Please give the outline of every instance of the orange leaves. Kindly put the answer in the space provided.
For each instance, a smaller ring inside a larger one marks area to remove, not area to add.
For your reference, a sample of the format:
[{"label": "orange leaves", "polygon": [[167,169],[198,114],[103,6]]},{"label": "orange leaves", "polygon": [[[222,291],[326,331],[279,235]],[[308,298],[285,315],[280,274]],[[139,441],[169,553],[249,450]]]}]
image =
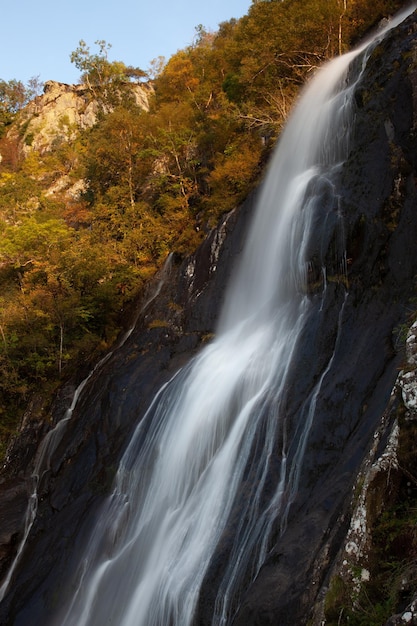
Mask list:
[{"label": "orange leaves", "polygon": [[249,192],[257,177],[260,157],[262,148],[260,140],[257,141],[248,139],[232,146],[231,145],[216,162],[215,166],[209,177],[209,181],[211,192],[210,202],[218,207],[218,211],[217,216],[226,211],[230,210],[239,204]]}]

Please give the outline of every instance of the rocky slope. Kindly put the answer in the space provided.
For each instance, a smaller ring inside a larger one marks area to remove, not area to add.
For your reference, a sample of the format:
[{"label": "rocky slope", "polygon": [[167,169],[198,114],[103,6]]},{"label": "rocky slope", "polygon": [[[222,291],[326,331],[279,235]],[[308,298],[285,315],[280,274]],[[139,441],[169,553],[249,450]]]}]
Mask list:
[{"label": "rocky slope", "polygon": [[[49,151],[52,145],[72,138],[78,129],[90,128],[96,121],[98,109],[97,103],[92,97],[86,85],[70,85],[53,81],[46,81],[43,95],[37,97],[26,107],[22,113],[18,130],[23,140],[23,149],[26,154],[33,149],[41,153]],[[145,110],[148,110],[148,97],[152,90],[151,85],[146,83],[132,83],[131,88],[137,105]]]},{"label": "rocky slope", "polygon": [[[97,101],[91,97],[91,93],[86,85],[82,84],[75,85],[51,81],[46,81],[43,94],[36,97],[20,112],[17,120],[7,134],[7,139],[16,145],[17,159],[26,158],[31,152],[35,152],[41,157],[55,148],[74,140],[79,132],[94,125],[96,121],[99,108]],[[84,190],[83,180],[74,182],[65,172],[57,172],[54,183],[47,191],[47,195],[52,195],[62,191],[70,199],[78,196],[80,191]],[[137,106],[147,111],[149,107],[149,97],[153,92],[152,83],[129,83],[128,88],[132,94]],[[0,163],[3,158],[0,152]]]},{"label": "rocky slope", "polygon": [[[312,316],[295,369],[287,408],[289,429],[295,428],[299,400],[307,395],[334,350],[334,366],[323,384],[309,440],[299,488],[284,534],[277,534],[273,549],[255,581],[247,580],[233,625],[279,625],[376,623],[361,595],[378,575],[381,566],[383,514],[409,499],[411,510],[416,497],[415,400],[416,394],[414,332],[406,342],[399,330],[414,312],[417,269],[417,17],[411,17],[373,50],[363,82],[357,86],[355,124],[349,158],[339,177],[337,198],[322,197],[344,215],[348,261],[347,272],[335,261],[334,244],[339,234],[332,224],[320,224],[320,255],[311,249],[311,299],[315,301],[322,254],[329,276],[326,297]],[[138,306],[137,320],[126,321],[132,331],[90,375],[47,463],[43,464],[35,519],[9,588],[0,607],[0,624],[43,624],[68,592],[64,582],[77,557],[77,551],[95,520],[97,507],[108,490],[120,455],[136,422],[140,419],[155,392],[213,334],[227,281],[240,254],[253,205],[253,197],[215,229],[194,256],[179,264],[174,255]],[[26,503],[33,487],[30,476],[39,459],[39,441],[64,416],[78,381],[57,398],[49,424],[32,422],[29,408],[23,432],[10,449],[1,484],[1,563],[3,576],[12,562],[24,532]],[[398,592],[385,609],[385,623],[416,623],[415,607],[417,544],[412,526],[404,524],[397,535],[396,558],[408,566],[398,570]],[[212,600],[231,541],[225,532],[202,589],[196,624],[211,624]],[[373,605],[381,601],[373,594]],[[239,516],[239,502],[233,514]]]}]

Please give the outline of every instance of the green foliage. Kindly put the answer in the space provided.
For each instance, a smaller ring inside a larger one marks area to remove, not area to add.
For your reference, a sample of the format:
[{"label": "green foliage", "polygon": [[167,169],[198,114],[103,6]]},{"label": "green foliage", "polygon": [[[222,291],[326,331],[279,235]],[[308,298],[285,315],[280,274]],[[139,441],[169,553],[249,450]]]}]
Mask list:
[{"label": "green foliage", "polygon": [[110,62],[107,57],[112,45],[103,40],[98,40],[94,43],[99,47],[98,53],[91,53],[89,47],[84,40],[80,40],[77,49],[71,53],[70,59],[81,72],[81,81],[86,84],[92,96],[101,107],[103,111],[107,112],[122,101],[132,101],[132,91],[126,88],[126,84],[132,79],[138,80],[147,77],[147,73],[139,68],[128,66],[119,61]]},{"label": "green foliage", "polygon": [[0,138],[3,136],[7,128],[14,120],[17,113],[34,97],[40,94],[43,86],[38,77],[32,77],[26,85],[21,81],[14,79],[7,81],[0,79]]}]

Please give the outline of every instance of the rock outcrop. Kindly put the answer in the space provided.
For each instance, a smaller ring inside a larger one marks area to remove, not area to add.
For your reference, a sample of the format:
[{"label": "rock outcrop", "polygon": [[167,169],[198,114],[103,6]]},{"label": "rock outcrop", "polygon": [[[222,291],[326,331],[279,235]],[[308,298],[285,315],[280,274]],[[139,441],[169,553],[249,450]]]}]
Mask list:
[{"label": "rock outcrop", "polygon": [[[78,131],[93,126],[96,121],[98,106],[85,84],[71,85],[54,81],[47,81],[44,86],[44,93],[29,103],[22,113],[18,130],[22,137],[23,150],[26,155],[32,150],[37,150],[40,154],[47,152],[55,145],[73,139]],[[148,110],[148,99],[153,90],[149,83],[132,83],[129,87],[132,91],[137,105],[145,110]]]},{"label": "rock outcrop", "polygon": [[[23,109],[7,134],[8,143],[14,146],[12,158],[16,160],[25,159],[33,152],[41,158],[56,149],[75,140],[80,131],[90,128],[96,123],[99,105],[85,84],[73,85],[52,81],[47,81],[44,86],[44,93],[36,97]],[[85,181],[75,179],[62,169],[55,172],[54,181],[45,192],[48,197],[59,193],[67,200],[78,199],[80,194],[86,190]],[[149,99],[153,92],[152,83],[127,83],[126,90],[130,93],[138,107],[146,111],[149,109]],[[3,158],[0,153],[0,163]],[[9,154],[7,160],[11,159]],[[73,157],[75,163],[77,158]]]},{"label": "rock outcrop", "polygon": [[319,626],[323,624],[344,623],[354,615],[363,617],[368,613],[370,624],[381,603],[399,612],[388,620],[384,626],[391,626],[417,623],[417,591],[416,587],[417,571],[417,539],[415,532],[413,513],[417,501],[416,456],[417,404],[417,366],[416,322],[413,323],[406,339],[404,369],[400,371],[378,427],[374,434],[371,447],[363,462],[351,495],[351,506],[352,512],[348,529],[333,565],[329,570],[311,621],[312,626]]}]

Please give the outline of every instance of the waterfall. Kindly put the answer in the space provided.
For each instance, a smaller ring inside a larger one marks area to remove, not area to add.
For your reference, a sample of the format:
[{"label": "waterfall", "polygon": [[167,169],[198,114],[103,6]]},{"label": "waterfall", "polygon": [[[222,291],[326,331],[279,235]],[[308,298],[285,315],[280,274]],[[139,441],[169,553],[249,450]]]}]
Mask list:
[{"label": "waterfall", "polygon": [[[305,398],[300,399],[296,429],[288,427],[285,410],[288,399],[292,359],[300,347],[312,306],[309,290],[310,255],[318,221],[333,220],[339,233],[336,263],[341,284],[347,267],[342,215],[337,209],[336,177],[348,153],[353,91],[372,48],[368,44],[335,60],[319,71],[306,89],[279,142],[262,191],[241,266],[232,281],[215,340],[159,391],[142,421],[138,425],[120,463],[110,496],[105,502],[71,586],[74,590],[71,600],[51,622],[57,626],[102,626],[109,623],[121,626],[192,626],[202,584],[215,552],[226,533],[233,534],[213,607],[212,625],[229,624],[236,609],[244,581],[255,579],[277,534],[284,532],[295,495],[318,397],[336,354],[346,298],[342,298],[332,352]],[[319,243],[314,244],[323,277],[315,297],[325,299],[327,270]],[[239,515],[234,514],[236,501],[240,496]],[[331,215],[324,213],[328,197]]]}]

